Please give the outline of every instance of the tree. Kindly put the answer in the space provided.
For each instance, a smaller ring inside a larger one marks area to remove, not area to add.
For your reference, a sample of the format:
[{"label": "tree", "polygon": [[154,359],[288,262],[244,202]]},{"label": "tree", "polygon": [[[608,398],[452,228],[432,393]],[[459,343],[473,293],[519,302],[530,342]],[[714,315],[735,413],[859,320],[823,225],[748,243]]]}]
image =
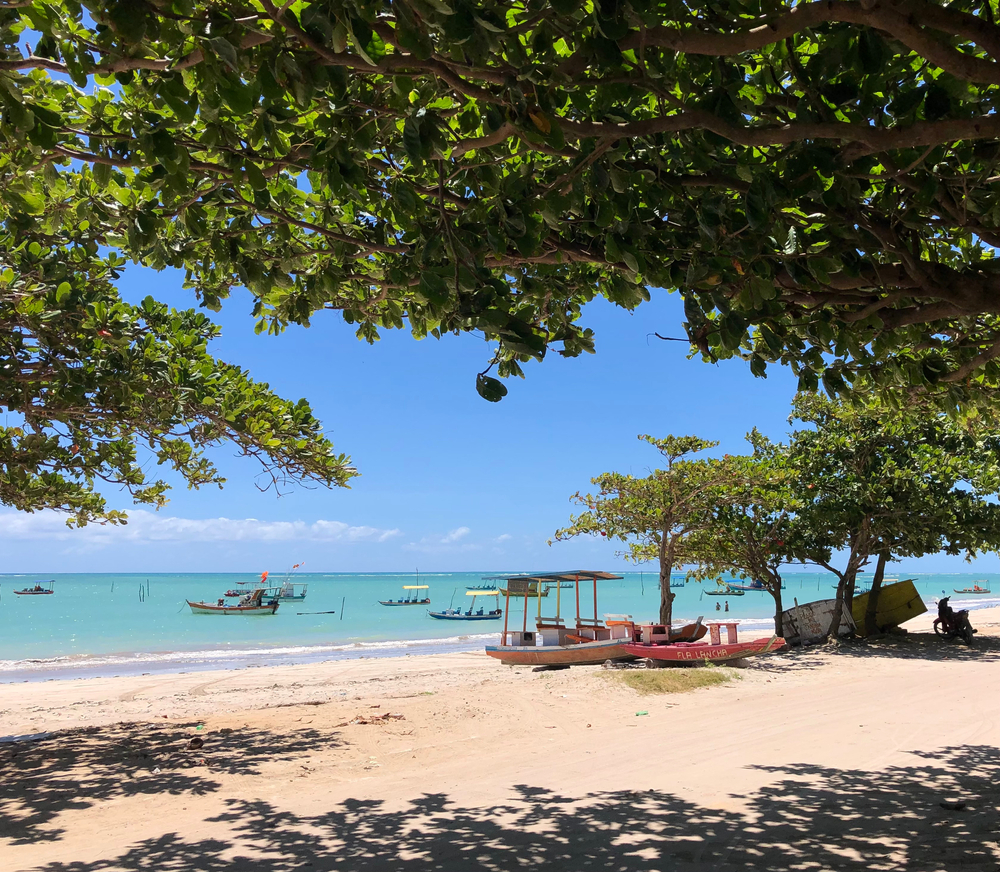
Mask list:
[{"label": "tree", "polygon": [[628,547],[623,556],[637,564],[656,559],[659,565],[660,602],[659,622],[669,628],[672,618],[673,595],[670,584],[673,570],[688,562],[688,543],[692,534],[711,522],[711,493],[717,478],[715,461],[688,459],[689,455],[708,449],[718,444],[691,436],[657,439],[647,435],[638,437],[656,447],[665,459],[665,467],[653,470],[645,479],[612,472],[601,474],[591,481],[600,488],[597,494],[575,494],[572,499],[588,510],[577,516],[571,516],[569,526],[556,531],[555,539],[560,541],[580,535],[598,535],[626,543]]},{"label": "tree", "polygon": [[689,538],[686,558],[697,566],[692,574],[699,579],[716,578],[727,572],[760,582],[775,601],[775,634],[783,635],[781,566],[786,562],[787,542],[797,521],[795,514],[796,504],[791,484],[792,472],[780,457],[728,456],[717,462],[716,477],[719,484],[713,491],[714,503],[711,521]]},{"label": "tree", "polygon": [[[1000,440],[994,431],[975,420],[957,421],[926,407],[897,412],[877,402],[840,403],[818,395],[800,395],[795,398],[792,419],[804,425],[790,434],[788,446],[775,446],[755,433],[752,438],[761,457],[781,458],[794,470],[796,519],[785,540],[787,559],[818,563],[838,576],[838,623],[841,601],[851,605],[857,571],[876,556],[876,577],[868,603],[865,632],[874,632],[878,593],[887,560],[936,553],[976,555],[979,551],[1000,549],[1000,509],[992,498],[1000,488]],[[842,570],[834,565],[836,553],[844,561]]]},{"label": "tree", "polygon": [[578,322],[581,306],[598,294],[631,309],[659,286],[684,294],[687,338],[708,359],[741,355],[758,376],[777,360],[794,366],[803,389],[879,388],[897,404],[903,387],[931,392],[947,407],[993,397],[1000,382],[1000,195],[1000,29],[987,0],[945,4],[928,0],[741,4],[727,0],[703,8],[663,2],[532,0],[505,4],[469,0],[321,0],[278,5],[270,0],[56,0],[0,5],[2,225],[46,247],[100,244],[153,268],[180,267],[205,305],[215,308],[236,284],[252,290],[260,330],[307,322],[316,309],[338,309],[365,340],[406,323],[417,336],[476,330],[498,345],[476,386],[491,401],[507,391],[488,371],[509,377],[553,346],[568,356],[594,349],[594,336]]},{"label": "tree", "polygon": [[70,521],[81,525],[93,520],[125,524],[126,515],[108,508],[97,488],[101,481],[129,492],[136,502],[161,507],[168,487],[162,480],[149,480],[146,470],[151,462],[173,468],[192,488],[225,481],[203,452],[225,441],[262,463],[265,488],[293,480],[344,486],[355,473],[346,456],[335,454],[306,402],[283,401],[236,366],[217,361],[207,351],[207,343],[220,332],[201,312],[172,310],[148,297],[137,307],[122,301],[111,283],[120,259],[114,254],[15,239],[9,231],[0,233],[1,284],[0,301],[0,398],[11,414],[0,430],[0,502],[28,512],[47,507],[71,513]]}]

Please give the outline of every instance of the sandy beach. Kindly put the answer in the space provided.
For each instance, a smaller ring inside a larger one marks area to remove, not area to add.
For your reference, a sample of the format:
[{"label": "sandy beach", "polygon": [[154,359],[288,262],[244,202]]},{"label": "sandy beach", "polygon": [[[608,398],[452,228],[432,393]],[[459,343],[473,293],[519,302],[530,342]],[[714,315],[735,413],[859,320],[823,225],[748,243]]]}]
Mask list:
[{"label": "sandy beach", "polygon": [[589,667],[547,673],[506,667],[478,653],[359,660],[233,671],[0,685],[0,868],[7,870],[349,870],[570,869],[996,869],[1000,859],[1000,694],[1000,608],[972,614],[980,633],[974,650],[928,637],[931,614],[910,623],[910,635],[861,645],[823,646],[756,660],[724,684],[683,694],[642,695],[624,685],[620,671]]}]

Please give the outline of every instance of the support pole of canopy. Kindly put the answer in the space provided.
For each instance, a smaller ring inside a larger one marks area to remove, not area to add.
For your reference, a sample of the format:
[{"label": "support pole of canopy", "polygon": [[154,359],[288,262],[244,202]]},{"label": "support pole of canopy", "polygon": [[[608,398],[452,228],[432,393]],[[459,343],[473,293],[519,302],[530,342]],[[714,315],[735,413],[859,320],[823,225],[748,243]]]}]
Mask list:
[{"label": "support pole of canopy", "polygon": [[578,574],[575,578],[576,611],[576,625],[578,629],[580,626],[580,599],[579,578]]},{"label": "support pole of canopy", "polygon": [[597,580],[596,575],[593,579],[593,589],[594,609],[595,631],[595,640],[596,638],[596,626],[598,619],[597,591]]},{"label": "support pole of canopy", "polygon": [[[508,622],[510,603],[510,598],[509,596],[505,598],[504,617],[504,628],[501,645],[506,647],[508,638]],[[497,601],[499,604],[499,595]]]},{"label": "support pole of canopy", "polygon": [[527,589],[524,594],[523,622],[522,632],[526,632],[527,613],[528,595],[527,596]]},{"label": "support pole of canopy", "polygon": [[[542,586],[541,579],[534,582],[535,588],[537,607],[537,616],[539,620],[541,618],[542,606],[541,602]],[[529,590],[530,588],[530,581],[529,583]]]},{"label": "support pole of canopy", "polygon": [[557,622],[561,615],[561,580],[557,580],[556,585],[557,594],[556,601],[556,616]]}]

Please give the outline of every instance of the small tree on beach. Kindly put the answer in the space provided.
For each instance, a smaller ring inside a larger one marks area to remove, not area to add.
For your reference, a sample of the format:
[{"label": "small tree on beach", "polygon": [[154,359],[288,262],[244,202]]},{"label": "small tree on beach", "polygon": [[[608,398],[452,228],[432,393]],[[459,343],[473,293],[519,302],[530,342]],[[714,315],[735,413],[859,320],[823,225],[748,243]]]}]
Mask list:
[{"label": "small tree on beach", "polygon": [[712,522],[713,492],[717,485],[719,468],[715,460],[690,459],[689,455],[714,447],[717,443],[690,436],[659,439],[644,434],[640,438],[658,449],[664,458],[666,465],[643,478],[612,472],[601,474],[591,481],[600,488],[596,494],[575,494],[571,500],[586,507],[586,511],[570,518],[570,525],[555,532],[555,540],[563,540],[582,535],[598,535],[628,544],[623,556],[637,564],[657,559],[659,566],[660,602],[659,621],[667,626],[671,624],[673,595],[670,587],[672,571],[689,561],[688,544],[691,536]]},{"label": "small tree on beach", "polygon": [[798,523],[794,513],[796,508],[789,467],[778,458],[761,458],[754,456],[727,456],[716,464],[716,486],[713,490],[714,506],[710,521],[688,538],[687,559],[696,565],[692,575],[701,579],[712,578],[728,573],[760,582],[775,601],[775,633],[782,635],[781,565],[787,561],[788,546],[793,527]]}]

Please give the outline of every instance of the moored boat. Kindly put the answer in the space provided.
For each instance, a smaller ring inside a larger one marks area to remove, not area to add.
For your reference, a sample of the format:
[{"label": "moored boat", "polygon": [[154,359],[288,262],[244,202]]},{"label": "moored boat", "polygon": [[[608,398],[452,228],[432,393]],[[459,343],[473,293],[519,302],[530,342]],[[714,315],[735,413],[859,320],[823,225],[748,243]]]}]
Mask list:
[{"label": "moored boat", "polygon": [[[478,589],[468,590],[466,595],[472,597],[471,604],[465,612],[460,609],[449,608],[440,612],[429,611],[428,614],[433,618],[444,620],[475,621],[492,620],[499,620],[502,615],[502,611],[499,607],[499,589]],[[481,596],[495,596],[495,603],[494,608],[488,610],[484,607],[475,610],[476,598]]]},{"label": "moored boat", "polygon": [[253,616],[260,615],[274,615],[280,603],[276,597],[271,597],[264,599],[265,589],[259,588],[241,597],[239,602],[234,605],[226,604],[225,599],[221,598],[215,603],[198,602],[186,601],[193,614],[213,614]]},{"label": "moored boat", "polygon": [[717,590],[705,591],[705,594],[711,596],[718,596],[731,597],[744,596],[745,594],[743,590],[726,587],[725,589]]},{"label": "moored boat", "polygon": [[[36,582],[33,586],[18,590],[14,590],[15,595],[26,596],[50,595],[54,594],[53,586],[54,580]],[[48,585],[46,588],[44,585]]]},{"label": "moored boat", "polygon": [[378,601],[380,605],[387,606],[409,606],[430,605],[431,601],[428,594],[421,595],[418,591],[425,591],[429,589],[429,585],[404,585],[403,590],[407,592],[405,596],[396,600]]},{"label": "moored boat", "polygon": [[961,589],[953,589],[954,593],[970,595],[979,595],[991,593],[989,581],[983,580],[983,584],[986,587],[980,585],[979,582],[975,582],[971,588],[969,587]]}]

